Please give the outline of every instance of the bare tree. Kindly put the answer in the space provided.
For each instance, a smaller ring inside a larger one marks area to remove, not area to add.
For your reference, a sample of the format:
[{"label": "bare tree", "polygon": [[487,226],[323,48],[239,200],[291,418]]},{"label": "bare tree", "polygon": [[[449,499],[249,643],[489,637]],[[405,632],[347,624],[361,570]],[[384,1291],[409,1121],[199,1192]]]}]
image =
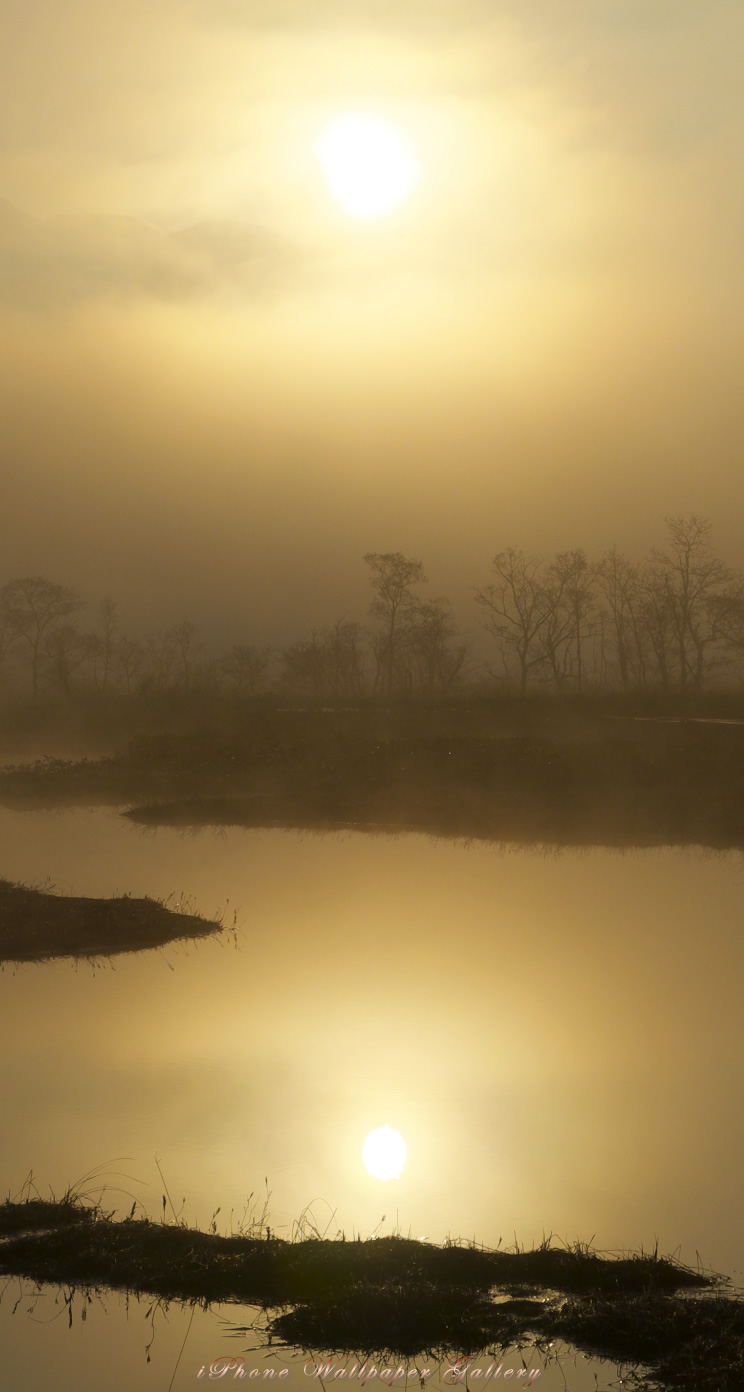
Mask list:
[{"label": "bare tree", "polygon": [[144,676],[147,664],[147,652],[141,643],[126,635],[121,635],[115,647],[115,666],[123,679],[127,695],[131,695],[133,683]]},{"label": "bare tree", "polygon": [[173,626],[166,638],[171,643],[175,656],[175,662],[179,671],[178,682],[184,689],[189,689],[192,683],[195,665],[198,655],[203,651],[204,645],[197,638],[197,627],[193,622],[185,620]]},{"label": "bare tree", "polygon": [[551,674],[558,690],[563,692],[566,680],[572,671],[572,641],[574,634],[574,619],[566,594],[566,576],[559,556],[545,571],[542,594],[545,608],[545,620],[537,636],[538,649],[544,654],[544,664]]},{"label": "bare tree", "polygon": [[734,576],[724,592],[708,597],[707,605],[709,622],[716,638],[729,653],[739,654],[744,652],[744,577],[740,574]]},{"label": "bare tree", "polygon": [[361,628],[357,623],[341,620],[336,621],[333,629],[327,631],[327,641],[331,663],[332,679],[332,688],[334,696],[357,697],[363,693],[365,682],[365,667],[361,644]]},{"label": "bare tree", "polygon": [[[546,633],[555,634],[557,651],[563,647],[576,679],[576,689],[581,692],[584,680],[584,641],[593,635],[593,620],[596,608],[595,597],[595,568],[588,560],[582,548],[556,555],[549,569],[548,591],[551,597],[551,615],[546,627]],[[555,674],[556,670],[551,657],[551,666]],[[566,665],[564,661],[563,672],[565,676]]]},{"label": "bare tree", "polygon": [[242,644],[238,644],[233,646],[223,660],[221,665],[224,673],[234,684],[240,694],[254,697],[264,688],[266,675],[273,650],[269,646],[259,647]]},{"label": "bare tree", "polygon": [[9,615],[0,608],[0,670],[1,672],[6,657],[13,647],[17,640],[18,636],[17,631],[11,621]]},{"label": "bare tree", "polygon": [[82,601],[74,591],[42,577],[27,577],[9,581],[0,590],[0,612],[5,623],[18,641],[27,647],[29,655],[33,699],[38,697],[40,666],[44,643],[65,618],[83,606]]},{"label": "bare tree", "polygon": [[371,583],[377,594],[369,611],[379,622],[376,648],[378,671],[383,678],[385,691],[388,695],[392,692],[396,665],[402,630],[411,627],[417,601],[413,587],[427,582],[422,563],[415,559],[405,557],[402,553],[367,553],[363,558],[375,574]]},{"label": "bare tree", "polygon": [[282,681],[293,690],[298,690],[319,697],[327,693],[329,688],[331,664],[328,646],[322,635],[313,631],[310,639],[296,643],[281,651],[282,673]]},{"label": "bare tree", "polygon": [[546,595],[542,562],[536,558],[529,558],[519,549],[510,548],[494,557],[492,564],[497,580],[475,593],[475,600],[486,609],[485,627],[498,641],[507,669],[509,656],[514,655],[518,661],[520,695],[525,697],[530,672],[544,663],[545,654],[539,643],[540,636],[549,616],[550,604]]},{"label": "bare tree", "polygon": [[715,602],[732,582],[732,572],[714,555],[710,540],[711,524],[693,514],[688,517],[672,517],[665,520],[670,539],[665,552],[654,548],[651,554],[651,570],[657,590],[663,590],[674,640],[679,688],[683,693],[691,683],[697,690],[702,688],[708,649],[718,641],[719,635],[711,619],[715,609]]},{"label": "bare tree", "polygon": [[314,630],[310,639],[296,643],[282,652],[282,679],[291,688],[307,692],[317,698],[325,696],[352,697],[361,695],[364,685],[364,665],[359,641],[361,632],[357,624],[338,620],[332,629]]},{"label": "bare tree", "polygon": [[61,694],[66,697],[70,694],[73,674],[81,668],[85,663],[95,659],[99,641],[97,635],[81,633],[75,626],[70,624],[64,625],[60,624],[49,630],[44,641],[43,650],[51,679]]},{"label": "bare tree", "polygon": [[452,687],[461,673],[467,656],[467,645],[453,642],[459,632],[450,612],[448,602],[441,597],[427,602],[420,602],[416,607],[414,624],[410,632],[409,647],[417,684],[431,691],[437,688],[444,689]]},{"label": "bare tree", "polygon": [[96,670],[96,685],[100,685],[100,691],[107,692],[113,666],[119,629],[118,618],[118,608],[115,602],[106,596],[102,601],[99,609],[100,627],[98,635],[98,649],[96,655],[100,662],[100,684]]},{"label": "bare tree", "polygon": [[596,569],[597,585],[604,599],[611,627],[621,684],[625,692],[630,691],[634,674],[640,685],[646,686],[646,646],[641,635],[640,620],[642,593],[639,569],[613,547],[603,556]]},{"label": "bare tree", "polygon": [[176,684],[174,675],[177,665],[177,651],[172,630],[161,631],[148,635],[143,651],[145,672],[143,685],[158,692],[166,690]]}]

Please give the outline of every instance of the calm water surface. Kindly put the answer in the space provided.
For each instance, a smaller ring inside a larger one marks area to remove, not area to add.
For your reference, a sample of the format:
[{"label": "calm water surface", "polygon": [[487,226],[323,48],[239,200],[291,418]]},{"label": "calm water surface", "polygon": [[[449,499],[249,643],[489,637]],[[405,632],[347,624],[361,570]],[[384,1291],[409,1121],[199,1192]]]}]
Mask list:
[{"label": "calm water surface", "polygon": [[[744,863],[739,855],[715,857],[696,851],[550,853],[447,842],[420,837],[322,836],[270,831],[142,832],[111,810],[0,814],[1,874],[27,883],[51,880],[59,892],[187,897],[204,914],[237,912],[238,935],[112,960],[99,966],[62,962],[5,969],[0,976],[0,1022],[3,1044],[1,1190],[14,1194],[32,1169],[40,1189],[60,1191],[97,1165],[106,1171],[107,1203],[129,1210],[134,1196],[154,1215],[161,1211],[160,1163],[172,1198],[187,1220],[206,1227],[218,1205],[220,1231],[243,1214],[249,1194],[268,1190],[271,1228],[286,1236],[308,1205],[321,1232],[401,1232],[439,1242],[447,1235],[530,1244],[547,1233],[613,1250],[654,1246],[740,1277],[744,1254],[740,1197],[742,1020],[740,987],[744,948],[740,931]],[[116,1339],[123,1308],[117,1297],[77,1335],[41,1337],[34,1316],[10,1316],[7,1292],[0,1316],[17,1361],[12,1388],[101,1386],[81,1371]],[[400,1179],[385,1184],[366,1175],[359,1155],[366,1132],[387,1122],[408,1142],[408,1162]],[[223,1352],[213,1316],[198,1315],[189,1336],[190,1360],[173,1386],[193,1386],[201,1348]],[[167,1386],[172,1367],[145,1381],[141,1312],[130,1350],[140,1373],[120,1386]],[[63,1345],[79,1373],[42,1377],[43,1350]],[[172,1311],[160,1345],[173,1360],[184,1334],[183,1311]],[[568,1386],[580,1392],[587,1367],[572,1366]]]}]

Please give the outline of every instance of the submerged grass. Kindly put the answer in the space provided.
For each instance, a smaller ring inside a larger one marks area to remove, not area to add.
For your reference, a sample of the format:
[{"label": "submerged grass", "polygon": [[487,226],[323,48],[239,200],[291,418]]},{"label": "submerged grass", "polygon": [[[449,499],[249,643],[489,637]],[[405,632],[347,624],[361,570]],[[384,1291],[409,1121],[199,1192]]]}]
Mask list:
[{"label": "submerged grass", "polygon": [[0,963],[39,961],[62,956],[97,957],[158,947],[177,939],[202,937],[222,931],[223,925],[192,913],[179,912],[149,898],[118,897],[107,899],[59,896],[50,891],[18,885],[2,879],[0,883]]},{"label": "submerged grass", "polygon": [[35,1199],[0,1206],[0,1268],[4,1273],[88,1290],[106,1287],[201,1304],[234,1301],[264,1308],[270,1340],[311,1350],[370,1354],[381,1351],[409,1358],[420,1354],[478,1354],[517,1343],[544,1345],[561,1338],[586,1353],[641,1368],[638,1385],[663,1387],[671,1392],[731,1392],[744,1386],[744,1303],[726,1291],[724,1279],[652,1253],[615,1257],[598,1254],[582,1243],[566,1249],[547,1240],[533,1250],[497,1251],[450,1242],[440,1247],[396,1235],[364,1241],[302,1236],[291,1242],[276,1237],[262,1218],[247,1224],[249,1235],[222,1236],[188,1227],[178,1218],[169,1224],[142,1217],[115,1218],[100,1207],[69,1194],[56,1204]]}]

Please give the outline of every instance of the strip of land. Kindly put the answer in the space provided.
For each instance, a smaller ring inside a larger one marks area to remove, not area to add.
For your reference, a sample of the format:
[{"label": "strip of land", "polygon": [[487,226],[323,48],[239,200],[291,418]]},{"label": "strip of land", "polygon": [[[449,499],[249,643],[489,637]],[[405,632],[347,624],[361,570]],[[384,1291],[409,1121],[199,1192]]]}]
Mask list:
[{"label": "strip of land", "polygon": [[275,1311],[268,1327],[273,1340],[308,1349],[390,1354],[411,1358],[419,1355],[479,1354],[519,1342],[545,1344],[559,1338],[590,1354],[642,1368],[640,1386],[661,1386],[671,1392],[739,1392],[744,1378],[744,1302],[726,1292],[724,1280],[654,1255],[602,1257],[580,1244],[571,1250],[545,1243],[532,1251],[488,1251],[473,1245],[447,1244],[441,1247],[398,1237],[361,1241],[305,1239],[290,1243],[272,1235],[227,1237],[141,1218],[118,1219],[70,1198],[57,1203],[38,1200],[0,1205],[0,1272],[76,1288],[110,1288],[193,1302],[237,1301]]},{"label": "strip of land", "polygon": [[0,962],[28,962],[68,956],[93,958],[159,947],[178,939],[193,939],[222,931],[222,925],[195,915],[174,911],[149,898],[118,897],[106,899],[62,896],[0,880]]},{"label": "strip of land", "polygon": [[436,835],[528,844],[621,846],[698,845],[723,850],[744,847],[744,725],[687,720],[663,722],[607,719],[591,726],[591,738],[579,738],[574,727],[550,734],[545,720],[537,733],[468,733],[463,718],[450,732],[434,729],[418,732],[397,712],[374,712],[373,726],[365,725],[362,712],[265,713],[241,733],[223,737],[216,731],[140,736],[121,754],[98,760],[49,760],[0,772],[0,803],[18,809],[100,804],[127,807],[126,815],[142,824],[179,826],[226,825],[326,829],[348,827],[381,832],[413,831]]}]

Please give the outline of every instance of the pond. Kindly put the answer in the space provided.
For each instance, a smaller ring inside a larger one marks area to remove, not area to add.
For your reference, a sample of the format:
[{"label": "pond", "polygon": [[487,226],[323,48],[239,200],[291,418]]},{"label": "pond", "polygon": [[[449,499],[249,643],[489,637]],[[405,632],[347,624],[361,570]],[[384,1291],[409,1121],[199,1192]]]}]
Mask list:
[{"label": "pond", "polygon": [[[219,909],[237,933],[96,964],[63,961],[5,969],[0,976],[0,1021],[6,1064],[0,1086],[4,1125],[0,1188],[13,1196],[31,1171],[41,1192],[107,1184],[103,1205],[127,1213],[136,1198],[153,1217],[162,1213],[163,1179],[174,1210],[192,1224],[225,1230],[266,1203],[271,1230],[288,1238],[300,1222],[330,1236],[399,1232],[439,1243],[447,1236],[530,1245],[549,1233],[607,1250],[654,1248],[741,1278],[744,1252],[740,1199],[742,1014],[741,1009],[743,857],[688,850],[555,852],[424,838],[245,830],[143,831],[109,810],[0,814],[4,876],[74,894],[174,896],[209,916]],[[172,1307],[152,1350],[164,1350],[155,1374],[144,1362],[144,1305],[126,1342],[123,1301],[115,1296],[64,1340],[33,1321],[58,1310],[49,1291],[34,1315],[9,1314],[17,1296],[7,1291],[0,1310],[4,1342],[14,1349],[14,1392],[49,1385],[62,1392],[104,1385],[167,1387],[190,1314]],[[408,1158],[400,1178],[385,1183],[366,1174],[360,1152],[368,1131],[387,1124],[401,1131]],[[195,1385],[197,1365],[225,1351],[217,1314],[195,1316],[177,1387]],[[108,1365],[122,1342],[139,1370],[118,1383]],[[571,1365],[554,1385],[580,1389],[590,1368]]]}]

